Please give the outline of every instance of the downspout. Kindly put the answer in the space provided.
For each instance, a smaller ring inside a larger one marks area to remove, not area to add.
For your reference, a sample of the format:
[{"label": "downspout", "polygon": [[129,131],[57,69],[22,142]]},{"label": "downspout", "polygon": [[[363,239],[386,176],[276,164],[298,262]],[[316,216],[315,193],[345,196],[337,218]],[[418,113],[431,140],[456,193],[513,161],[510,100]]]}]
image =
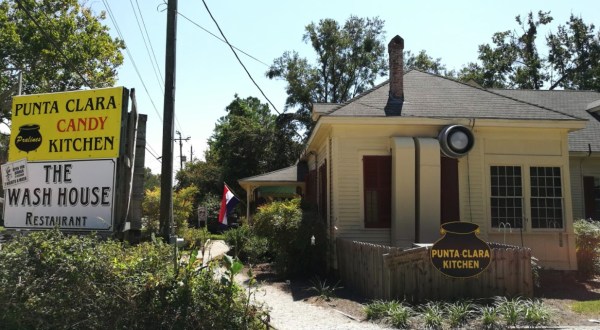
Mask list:
[{"label": "downspout", "polygon": [[415,222],[414,233],[415,243],[420,243],[420,170],[419,172],[420,166],[420,146],[418,141],[416,137],[413,137],[415,148],[415,185],[414,189],[415,199]]},{"label": "downspout", "polygon": [[329,234],[330,238],[329,242],[330,246],[329,248],[330,252],[329,254],[330,258],[329,267],[332,270],[335,263],[335,226],[333,214],[332,210],[333,202],[333,170],[332,143],[332,139],[333,138],[329,137],[329,144],[328,148],[329,154],[329,205],[328,209],[329,215]]}]

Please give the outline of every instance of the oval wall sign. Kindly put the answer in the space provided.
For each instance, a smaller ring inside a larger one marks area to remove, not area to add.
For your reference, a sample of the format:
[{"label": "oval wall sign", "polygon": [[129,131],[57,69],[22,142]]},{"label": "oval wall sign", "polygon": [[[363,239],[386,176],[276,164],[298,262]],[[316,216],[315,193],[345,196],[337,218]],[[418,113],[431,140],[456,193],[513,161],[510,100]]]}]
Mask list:
[{"label": "oval wall sign", "polygon": [[449,222],[442,224],[441,234],[444,236],[433,244],[430,253],[431,261],[438,270],[447,276],[461,278],[476,276],[487,268],[491,260],[491,250],[487,243],[477,237],[480,227],[476,224],[468,222]]}]

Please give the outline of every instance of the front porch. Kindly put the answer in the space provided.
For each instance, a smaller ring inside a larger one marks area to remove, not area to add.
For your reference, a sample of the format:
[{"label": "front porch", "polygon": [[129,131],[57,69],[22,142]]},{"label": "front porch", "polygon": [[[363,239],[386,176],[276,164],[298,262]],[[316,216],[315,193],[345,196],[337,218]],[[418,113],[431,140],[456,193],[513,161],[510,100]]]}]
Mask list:
[{"label": "front porch", "polygon": [[255,176],[242,179],[238,181],[240,185],[246,192],[247,201],[246,206],[246,218],[251,222],[252,216],[260,205],[277,200],[294,198],[303,196],[306,189],[304,179],[308,172],[307,165],[303,162],[299,162],[292,166],[271,172]]}]

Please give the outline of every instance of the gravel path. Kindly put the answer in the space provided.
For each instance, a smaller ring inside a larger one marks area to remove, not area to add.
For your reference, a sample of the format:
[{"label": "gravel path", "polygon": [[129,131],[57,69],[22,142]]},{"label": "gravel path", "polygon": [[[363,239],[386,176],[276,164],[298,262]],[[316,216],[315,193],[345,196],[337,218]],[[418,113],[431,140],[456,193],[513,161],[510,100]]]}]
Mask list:
[{"label": "gravel path", "polygon": [[[310,304],[301,300],[294,301],[290,293],[271,285],[263,284],[258,288],[254,298],[257,304],[262,304],[270,310],[271,325],[278,330],[327,329],[385,329],[373,323],[356,321],[340,313],[333,310]],[[243,282],[243,276],[238,279]]]},{"label": "gravel path", "polygon": [[[359,322],[331,309],[316,306],[301,300],[294,301],[292,294],[273,285],[265,284],[261,284],[257,289],[253,297],[257,305],[262,305],[268,309],[270,313],[270,325],[278,330],[329,329],[359,329],[364,330],[375,329],[379,330],[384,328],[375,324],[367,322]],[[212,241],[210,250],[205,252],[205,260],[216,257],[227,252],[228,248],[224,242],[220,241]],[[245,285],[248,277],[244,274],[240,274],[235,278],[240,284]]]}]

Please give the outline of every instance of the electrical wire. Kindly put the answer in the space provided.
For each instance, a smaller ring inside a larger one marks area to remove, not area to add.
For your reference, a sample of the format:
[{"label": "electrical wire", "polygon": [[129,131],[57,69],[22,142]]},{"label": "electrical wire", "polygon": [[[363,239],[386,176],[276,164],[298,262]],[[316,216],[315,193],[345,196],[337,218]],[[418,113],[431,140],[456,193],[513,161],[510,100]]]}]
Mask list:
[{"label": "electrical wire", "polygon": [[[133,65],[135,71],[155,111],[161,121],[163,120],[162,117],[155,104],[142,77],[133,57],[130,52],[128,47],[124,47]],[[119,28],[113,13],[110,6],[106,0],[102,0],[109,14],[109,16],[120,38],[125,42],[125,40]]]},{"label": "electrical wire", "polygon": [[[159,75],[163,81],[165,80],[164,79],[160,70],[160,66],[157,61],[156,54],[153,48],[149,34],[146,28],[146,25],[139,5],[138,0],[134,0],[136,1],[136,5],[140,14],[140,15],[146,36],[148,40],[150,47],[152,51],[154,62],[156,65]],[[164,83],[163,84],[163,89],[164,87]]]},{"label": "electrical wire", "polygon": [[[185,19],[194,25],[211,35],[222,42],[228,44],[227,42],[216,35],[207,29],[203,27],[183,14],[179,12],[177,14]],[[242,50],[232,45],[233,48],[250,58],[262,64],[267,67],[269,67],[269,65],[253,56]]]},{"label": "electrical wire", "polygon": [[[156,57],[155,58],[153,51],[155,50],[150,51],[148,44],[150,41],[150,39],[146,40],[143,30],[146,30],[146,36],[147,34],[145,23],[143,23],[144,27],[142,30],[142,24],[140,24],[140,20],[137,13],[132,0],[129,0],[133,12],[145,47],[153,69],[155,77],[157,80],[160,87],[164,90],[164,82],[161,76],[158,74],[157,67],[153,61]],[[138,11],[141,17],[142,22],[144,22],[141,11]],[[139,5],[137,9],[139,10]]]},{"label": "electrical wire", "polygon": [[218,23],[212,14],[205,1],[206,0],[202,0],[203,3],[209,15],[215,24],[221,35],[235,56],[239,63],[247,74],[250,79],[257,88],[268,102],[279,115],[282,115],[275,106],[262,90],[262,89],[256,82],[248,70],[239,57],[236,51],[225,36]]},{"label": "electrical wire", "polygon": [[153,151],[153,149],[150,145],[146,143],[146,151],[152,155],[155,159],[161,163],[162,163],[161,158],[156,155],[156,154],[151,151],[151,148]]},{"label": "electrical wire", "polygon": [[55,47],[57,52],[65,59],[65,63],[81,78],[85,86],[91,89],[93,87],[81,73],[77,69],[71,62],[71,61],[63,52],[60,46],[56,42],[50,35],[46,33],[46,30],[42,28],[38,21],[34,18],[29,10],[23,4],[20,0],[15,0],[19,8],[24,11],[31,21],[37,26],[39,30],[50,43]]}]

